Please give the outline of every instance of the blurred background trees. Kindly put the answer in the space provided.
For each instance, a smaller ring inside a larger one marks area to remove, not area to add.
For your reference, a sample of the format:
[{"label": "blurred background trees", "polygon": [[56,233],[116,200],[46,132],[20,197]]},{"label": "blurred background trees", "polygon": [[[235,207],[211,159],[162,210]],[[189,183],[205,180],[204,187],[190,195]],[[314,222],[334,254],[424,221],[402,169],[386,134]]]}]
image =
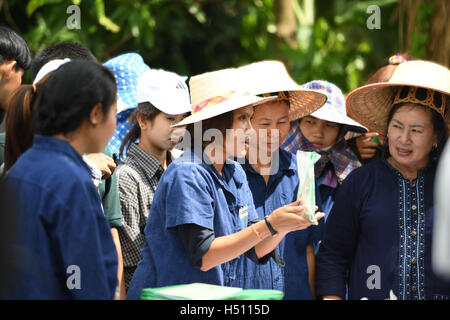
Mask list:
[{"label": "blurred background trees", "polygon": [[[135,51],[141,54],[151,68],[162,68],[188,76],[225,67],[238,66],[263,59],[278,59],[284,62],[293,78],[300,84],[315,79],[326,79],[338,85],[346,93],[365,82],[368,76],[384,63],[386,59],[394,53],[408,51],[412,56],[435,61],[448,67],[450,63],[450,29],[447,25],[450,17],[450,0],[388,0],[368,1],[344,0],[119,0],[0,0],[0,24],[10,26],[25,38],[34,54],[48,45],[62,40],[80,42],[87,46],[102,62],[121,53]],[[71,4],[80,7],[80,29],[69,29],[66,22],[71,15],[66,10]],[[366,11],[371,4],[380,7],[380,29],[369,29],[366,23],[371,14]],[[24,82],[29,82],[29,75],[25,74]]]}]

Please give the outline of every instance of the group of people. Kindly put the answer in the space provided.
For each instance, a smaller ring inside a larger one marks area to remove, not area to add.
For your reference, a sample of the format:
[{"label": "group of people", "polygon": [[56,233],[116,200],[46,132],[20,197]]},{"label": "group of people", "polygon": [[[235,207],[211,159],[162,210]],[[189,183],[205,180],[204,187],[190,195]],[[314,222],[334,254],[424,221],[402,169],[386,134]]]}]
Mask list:
[{"label": "group of people", "polygon": [[[390,299],[393,293],[398,299],[450,299],[450,282],[434,272],[432,256],[436,169],[448,136],[450,97],[450,71],[442,65],[397,54],[369,78],[366,84],[344,96],[338,85],[318,79],[299,86],[280,61],[261,61],[242,66],[211,71],[186,78],[173,72],[149,67],[138,53],[124,53],[101,64],[81,43],[62,42],[51,45],[32,57],[25,41],[12,30],[0,26],[0,104],[4,128],[0,134],[2,219],[11,226],[2,247],[2,266],[7,272],[0,290],[1,299],[140,299],[143,289],[198,282],[248,289],[274,289],[282,291],[285,299]],[[313,167],[314,216],[307,214],[307,205],[299,200],[301,154],[319,153],[320,157]],[[20,85],[23,73],[30,68],[33,84]]]}]

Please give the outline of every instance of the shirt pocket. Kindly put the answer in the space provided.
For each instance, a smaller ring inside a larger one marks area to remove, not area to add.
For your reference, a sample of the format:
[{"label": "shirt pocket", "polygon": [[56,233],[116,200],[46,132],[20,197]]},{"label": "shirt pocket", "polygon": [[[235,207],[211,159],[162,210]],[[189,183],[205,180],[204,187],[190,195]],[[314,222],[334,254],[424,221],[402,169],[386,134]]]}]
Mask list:
[{"label": "shirt pocket", "polygon": [[235,204],[229,205],[229,210],[232,216],[232,221],[233,225],[232,228],[233,232],[237,232],[247,228],[250,216],[251,204],[239,203]]}]

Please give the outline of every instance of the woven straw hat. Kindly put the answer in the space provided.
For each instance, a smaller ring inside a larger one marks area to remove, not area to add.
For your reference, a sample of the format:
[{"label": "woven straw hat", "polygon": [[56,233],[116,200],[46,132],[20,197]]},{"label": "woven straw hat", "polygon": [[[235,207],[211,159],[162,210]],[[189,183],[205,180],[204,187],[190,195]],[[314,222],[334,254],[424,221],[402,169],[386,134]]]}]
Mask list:
[{"label": "woven straw hat", "polygon": [[191,77],[189,81],[191,100],[191,115],[174,126],[186,125],[204,120],[250,105],[257,105],[264,102],[275,99],[277,97],[261,98],[253,95],[246,91],[243,85],[238,73],[234,67],[220,70],[209,72]]},{"label": "woven straw hat", "polygon": [[261,61],[237,68],[246,90],[255,95],[263,95],[281,92],[288,92],[288,96],[290,104],[290,110],[289,114],[290,122],[310,114],[321,107],[326,102],[327,98],[324,94],[299,86],[290,76],[287,71],[285,66],[281,61],[269,60],[267,61]]},{"label": "woven straw hat", "polygon": [[[437,91],[446,95],[447,111],[450,104],[450,70],[436,63],[425,61],[416,60],[402,63],[398,65],[390,79],[386,82],[375,83],[363,86],[352,91],[347,97],[346,102],[347,113],[355,120],[371,130],[375,131],[384,135],[387,130],[387,119],[396,94],[400,88],[405,86],[421,88]],[[444,117],[449,124],[449,112],[445,112]]]}]

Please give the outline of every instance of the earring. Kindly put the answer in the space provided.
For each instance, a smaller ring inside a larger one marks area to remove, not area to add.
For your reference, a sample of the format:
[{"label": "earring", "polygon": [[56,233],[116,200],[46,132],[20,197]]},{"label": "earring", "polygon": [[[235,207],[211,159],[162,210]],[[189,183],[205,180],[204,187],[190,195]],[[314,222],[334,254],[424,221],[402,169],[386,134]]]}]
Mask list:
[{"label": "earring", "polygon": [[92,124],[95,125],[97,124],[97,120],[95,118],[93,121],[92,119]]}]

